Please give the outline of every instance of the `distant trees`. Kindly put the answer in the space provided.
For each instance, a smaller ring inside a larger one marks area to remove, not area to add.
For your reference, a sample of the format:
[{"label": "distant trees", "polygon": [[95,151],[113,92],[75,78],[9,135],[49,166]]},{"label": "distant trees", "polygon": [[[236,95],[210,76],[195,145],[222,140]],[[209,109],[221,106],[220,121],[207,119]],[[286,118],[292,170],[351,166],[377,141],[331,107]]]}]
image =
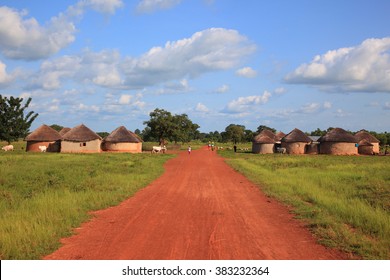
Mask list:
[{"label": "distant trees", "polygon": [[63,128],[63,126],[57,124],[53,124],[49,126],[58,132],[62,130]]},{"label": "distant trees", "polygon": [[243,141],[245,138],[245,126],[241,125],[233,124],[231,124],[226,127],[224,132],[221,133],[222,137],[222,139],[226,142],[230,141],[236,144]]},{"label": "distant trees", "polygon": [[10,143],[20,138],[24,138],[29,133],[29,129],[32,123],[36,118],[39,114],[31,111],[26,114],[25,115],[25,111],[30,104],[32,99],[29,97],[23,106],[23,98],[7,97],[0,95],[0,140],[6,141]]}]

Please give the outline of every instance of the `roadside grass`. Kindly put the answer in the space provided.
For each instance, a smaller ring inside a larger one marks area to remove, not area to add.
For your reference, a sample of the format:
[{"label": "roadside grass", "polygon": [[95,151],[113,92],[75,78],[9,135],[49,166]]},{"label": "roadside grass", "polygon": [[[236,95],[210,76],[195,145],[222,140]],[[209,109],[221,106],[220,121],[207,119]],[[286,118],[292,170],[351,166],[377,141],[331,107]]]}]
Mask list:
[{"label": "roadside grass", "polygon": [[317,236],[319,242],[329,247],[336,247],[350,254],[352,258],[375,259],[390,259],[390,157],[366,156],[329,156],[325,155],[311,156],[298,156],[273,154],[269,155],[257,155],[249,153],[234,153],[227,151],[218,151],[233,168],[242,173],[256,184],[268,195],[292,207],[298,218],[303,219],[312,232]]},{"label": "roadside grass", "polygon": [[175,155],[127,154],[112,153],[90,154],[73,154],[28,153],[18,149],[13,152],[0,152],[0,259],[39,259],[60,247],[59,239],[72,235],[74,229],[91,217],[90,212],[116,205],[147,185],[163,173],[163,164]]}]

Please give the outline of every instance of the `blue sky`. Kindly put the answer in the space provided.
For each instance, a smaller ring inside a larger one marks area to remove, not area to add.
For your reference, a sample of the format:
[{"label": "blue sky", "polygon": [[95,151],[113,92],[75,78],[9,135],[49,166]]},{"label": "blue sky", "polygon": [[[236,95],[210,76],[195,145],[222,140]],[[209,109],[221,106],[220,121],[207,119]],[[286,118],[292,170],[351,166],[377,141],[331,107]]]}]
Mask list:
[{"label": "blue sky", "polygon": [[244,125],[253,131],[260,125],[266,125],[287,133],[296,127],[304,131],[337,127],[355,131],[365,129],[381,132],[390,130],[390,1],[384,0],[271,1],[249,0],[245,1],[211,0],[93,0],[55,1],[1,0],[0,5],[0,94],[33,98],[30,108],[39,114],[31,129],[43,124],[58,124],[71,127],[83,123],[95,131],[111,131],[122,124],[131,130],[144,128],[143,122],[149,119],[149,113],[158,107],[174,114],[187,114],[191,120],[200,125],[201,132],[222,131],[231,123]]}]

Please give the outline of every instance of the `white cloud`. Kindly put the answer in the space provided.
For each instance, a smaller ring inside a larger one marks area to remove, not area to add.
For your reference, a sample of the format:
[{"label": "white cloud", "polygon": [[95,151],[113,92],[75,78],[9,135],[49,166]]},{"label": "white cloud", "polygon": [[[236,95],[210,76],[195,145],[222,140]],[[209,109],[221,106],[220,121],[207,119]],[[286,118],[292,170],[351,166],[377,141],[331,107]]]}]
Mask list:
[{"label": "white cloud", "polygon": [[386,110],[390,110],[390,102],[386,102],[384,106],[385,111]]},{"label": "white cloud", "polygon": [[154,12],[158,10],[163,10],[171,8],[179,4],[180,4],[181,0],[141,0],[137,6],[137,12],[142,13],[150,13]]},{"label": "white cloud", "polygon": [[264,104],[268,102],[270,97],[271,97],[271,93],[267,91],[263,91],[265,92],[261,95],[253,96],[241,97],[228,103],[223,112],[228,113],[246,113],[255,110],[257,105]]},{"label": "white cloud", "polygon": [[243,77],[249,78],[253,78],[257,76],[257,72],[253,69],[250,67],[245,67],[243,68],[242,68],[236,71],[236,75]]},{"label": "white cloud", "polygon": [[25,10],[17,10],[4,6],[0,7],[0,51],[7,57],[13,59],[35,60],[49,57],[75,41],[76,28],[75,23],[84,13],[86,8],[90,8],[102,13],[113,14],[117,8],[123,7],[122,0],[85,0],[77,2],[74,6],[69,6],[67,10],[57,16],[52,17],[45,25],[40,24],[34,17],[28,17],[28,12]]},{"label": "white cloud", "polygon": [[278,87],[280,88],[276,88],[274,91],[275,94],[280,95],[281,95],[287,92],[287,90],[283,87]]},{"label": "white cloud", "polygon": [[204,104],[200,103],[198,103],[195,108],[196,113],[197,112],[206,113],[210,111]]},{"label": "white cloud", "polygon": [[138,58],[126,58],[123,63],[123,68],[126,78],[126,84],[133,87],[135,86],[143,87],[151,85],[155,85],[166,81],[183,79],[185,77],[194,78],[208,72],[211,72],[230,69],[239,64],[244,57],[254,52],[256,46],[248,41],[248,39],[237,31],[220,28],[211,28],[194,34],[189,38],[171,42],[167,42],[164,47],[154,47]]},{"label": "white cloud", "polygon": [[348,48],[342,48],[330,51],[322,55],[318,55],[309,63],[303,64],[285,77],[286,81],[291,83],[306,84],[317,86],[326,91],[361,92],[390,92],[390,59],[389,55],[390,47],[390,37],[379,39],[367,39],[357,46]]},{"label": "white cloud", "polygon": [[324,109],[328,109],[332,108],[332,103],[328,101],[326,101],[326,103],[325,101],[323,105]]},{"label": "white cloud", "polygon": [[0,88],[5,87],[14,79],[13,75],[9,75],[6,71],[6,64],[4,64],[1,60],[0,62]]},{"label": "white cloud", "polygon": [[130,102],[132,99],[132,95],[124,94],[120,96],[119,100],[119,104],[123,105],[127,105],[131,103]]},{"label": "white cloud", "polygon": [[228,85],[224,84],[223,85],[214,90],[214,92],[219,93],[227,93],[225,92],[229,91],[230,87]]}]

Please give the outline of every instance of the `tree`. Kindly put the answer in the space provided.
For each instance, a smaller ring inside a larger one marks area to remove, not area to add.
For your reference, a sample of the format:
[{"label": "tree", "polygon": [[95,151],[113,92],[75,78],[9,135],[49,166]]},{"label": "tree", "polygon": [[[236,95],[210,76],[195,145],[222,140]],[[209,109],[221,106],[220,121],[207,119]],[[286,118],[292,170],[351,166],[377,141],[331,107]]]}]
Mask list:
[{"label": "tree", "polygon": [[[150,114],[151,120],[143,122],[147,126],[144,131],[147,135],[149,139],[157,139],[162,146],[165,142],[167,140],[178,142],[179,141],[188,142],[197,137],[199,133],[198,131],[199,125],[195,124],[190,120],[186,114],[178,115],[173,115],[169,112],[162,109],[157,108]],[[145,135],[143,135],[146,142]]]},{"label": "tree", "polygon": [[38,113],[34,113],[34,111],[30,111],[25,115],[25,111],[28,107],[32,99],[28,98],[24,105],[22,106],[23,98],[15,98],[11,96],[10,98],[4,97],[0,94],[0,139],[8,142],[9,143],[18,139],[26,137],[29,132],[29,128],[38,115]]},{"label": "tree", "polygon": [[62,130],[63,128],[63,126],[57,124],[53,124],[49,126],[58,132]]},{"label": "tree", "polygon": [[245,140],[245,126],[241,125],[231,124],[225,128],[225,132],[223,133],[223,137],[225,141],[231,141],[235,144],[242,141],[244,138]]},{"label": "tree", "polygon": [[260,125],[257,129],[257,133],[259,133],[266,129],[272,131],[274,133],[276,133],[276,129],[263,125]]}]

